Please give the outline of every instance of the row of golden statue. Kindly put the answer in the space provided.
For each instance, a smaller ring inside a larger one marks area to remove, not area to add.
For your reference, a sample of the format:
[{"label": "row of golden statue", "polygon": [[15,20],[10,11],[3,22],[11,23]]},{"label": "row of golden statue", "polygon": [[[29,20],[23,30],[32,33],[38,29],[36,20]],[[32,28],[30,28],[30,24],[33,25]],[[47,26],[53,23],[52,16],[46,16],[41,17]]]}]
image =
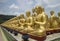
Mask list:
[{"label": "row of golden statue", "polygon": [[50,17],[48,17],[48,16],[45,12],[44,8],[40,6],[37,6],[33,8],[32,11],[32,15],[31,13],[28,9],[25,14],[27,16],[24,16],[24,14],[20,14],[20,16],[15,17],[9,20],[2,24],[3,25],[9,28],[16,30],[20,32],[28,33],[29,34],[41,36],[45,36],[46,34],[46,30],[48,30],[59,29],[60,25],[60,12],[58,12],[58,17],[54,15],[54,11],[52,11],[54,10],[50,11]]}]

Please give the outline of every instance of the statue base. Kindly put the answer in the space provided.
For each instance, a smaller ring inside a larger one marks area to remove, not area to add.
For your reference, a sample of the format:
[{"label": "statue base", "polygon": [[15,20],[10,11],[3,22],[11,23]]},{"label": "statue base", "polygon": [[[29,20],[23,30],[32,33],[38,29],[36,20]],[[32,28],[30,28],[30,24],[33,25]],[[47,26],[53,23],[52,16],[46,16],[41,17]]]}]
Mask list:
[{"label": "statue base", "polygon": [[[46,38],[46,36],[43,36],[41,37],[29,34],[28,34],[30,38],[34,39],[38,41],[44,41]],[[46,30],[46,34],[48,35],[56,33],[59,33],[60,32],[60,28],[56,28],[54,29],[50,29]],[[7,27],[3,26],[3,28],[9,29],[17,32],[18,33],[22,34],[26,34],[27,33],[17,31],[13,29],[11,29]]]},{"label": "statue base", "polygon": [[55,28],[57,29],[52,29],[46,30],[46,34],[49,35],[55,33],[59,33],[60,32],[60,28]]}]

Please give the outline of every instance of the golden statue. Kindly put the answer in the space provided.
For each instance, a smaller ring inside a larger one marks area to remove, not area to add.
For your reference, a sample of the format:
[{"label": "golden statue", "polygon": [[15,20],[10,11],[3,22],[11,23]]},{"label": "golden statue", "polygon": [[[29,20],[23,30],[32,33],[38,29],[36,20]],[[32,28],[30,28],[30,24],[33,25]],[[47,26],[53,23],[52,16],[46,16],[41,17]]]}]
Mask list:
[{"label": "golden statue", "polygon": [[45,19],[46,23],[46,26],[45,24],[46,30],[49,30],[50,26],[50,22],[48,16],[48,14],[47,16],[43,7],[42,8],[44,15],[45,13],[46,21]]},{"label": "golden statue", "polygon": [[35,8],[32,8],[32,13],[36,12],[35,11]]},{"label": "golden statue", "polygon": [[36,23],[35,23],[37,15],[36,14],[35,12],[33,15],[32,13],[33,23],[32,25],[35,30],[37,27]]},{"label": "golden statue", "polygon": [[58,12],[58,24],[60,28],[60,12]]},{"label": "golden statue", "polygon": [[24,29],[25,21],[25,19],[24,14],[20,14],[19,21],[19,25],[18,30],[20,31]]},{"label": "golden statue", "polygon": [[15,30],[17,30],[19,26],[18,22],[19,24],[18,19],[19,16],[17,16],[9,20],[12,21],[8,24],[12,24],[10,26],[12,27],[9,27]]},{"label": "golden statue", "polygon": [[42,36],[46,35],[46,30],[45,29],[46,27],[45,26],[47,22],[47,18],[45,13],[44,12],[43,8],[39,6],[36,6],[35,11],[37,13],[36,22],[35,20],[36,26],[36,30],[33,32],[31,32],[32,34]]},{"label": "golden statue", "polygon": [[[40,10],[38,17],[37,15],[37,19],[36,23],[40,24],[41,26],[45,26],[45,25],[47,22],[48,17],[45,13],[44,10],[45,9],[41,7]],[[38,11],[39,11],[39,10],[38,9]]]},{"label": "golden statue", "polygon": [[50,28],[57,28],[58,26],[57,18],[54,14],[54,11],[50,11],[51,16],[50,17]]},{"label": "golden statue", "polygon": [[38,5],[35,7],[35,11],[38,16],[40,13],[42,13],[42,8],[41,10],[42,7]]},{"label": "golden statue", "polygon": [[35,12],[35,8],[33,8],[32,11],[32,15],[33,21],[33,25],[32,25],[34,29],[36,29],[36,25],[35,20],[36,22],[37,13]]},{"label": "golden statue", "polygon": [[26,12],[26,22],[24,23],[28,26],[23,30],[26,31],[28,33],[34,30],[32,27],[33,21],[32,17],[29,15],[31,14],[29,10],[27,11]]}]

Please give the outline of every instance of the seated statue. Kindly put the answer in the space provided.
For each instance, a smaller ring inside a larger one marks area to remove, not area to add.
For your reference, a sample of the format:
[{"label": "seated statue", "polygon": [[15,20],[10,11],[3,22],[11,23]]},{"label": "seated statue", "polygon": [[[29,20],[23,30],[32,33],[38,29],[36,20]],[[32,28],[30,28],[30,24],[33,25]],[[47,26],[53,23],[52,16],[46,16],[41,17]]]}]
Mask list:
[{"label": "seated statue", "polygon": [[60,12],[58,12],[58,24],[60,28]]},{"label": "seated statue", "polygon": [[54,14],[54,11],[50,11],[51,16],[50,17],[50,28],[57,28],[58,26],[57,18]]},{"label": "seated statue", "polygon": [[[44,8],[41,7],[37,8],[38,10],[36,10],[36,12],[37,14],[39,13],[39,15],[37,15],[37,21],[36,21],[37,24],[40,24],[40,26],[46,26],[46,24],[48,19],[48,16],[47,16],[44,11]],[[41,9],[39,10],[39,9]],[[38,12],[38,13],[37,12]]]},{"label": "seated statue", "polygon": [[48,16],[45,12],[44,8],[42,6],[43,14],[44,14],[46,18],[45,23],[47,24],[44,24],[46,28],[46,30],[48,30],[50,26],[50,24]]},{"label": "seated statue", "polygon": [[18,22],[18,18],[17,20],[11,21],[9,24],[11,25],[12,29],[17,30],[19,26]]},{"label": "seated statue", "polygon": [[32,8],[32,13],[35,13],[35,8]]},{"label": "seated statue", "polygon": [[32,25],[34,29],[36,29],[36,25],[35,20],[36,22],[36,16],[37,16],[35,12],[34,14],[32,14],[33,21],[33,25]]},{"label": "seated statue", "polygon": [[38,5],[37,5],[35,8],[35,12],[38,16],[42,11],[41,9],[42,7]]},{"label": "seated statue", "polygon": [[33,21],[33,25],[32,25],[34,29],[36,29],[36,25],[37,26],[35,22],[36,21],[37,13],[35,12],[35,8],[33,8],[32,11],[32,15]]},{"label": "seated statue", "polygon": [[24,29],[25,21],[24,14],[20,14],[19,23],[19,28],[18,29],[19,31]]},{"label": "seated statue", "polygon": [[26,12],[26,22],[24,23],[28,26],[23,30],[26,31],[28,33],[32,32],[34,29],[32,28],[33,22],[33,20],[31,16],[29,15],[31,14],[29,10],[27,11]]},{"label": "seated statue", "polygon": [[47,18],[45,13],[44,12],[43,8],[39,6],[36,6],[35,11],[37,14],[36,21],[35,22],[37,26],[36,25],[36,30],[33,32],[32,33],[33,35],[37,35],[42,36],[46,35],[46,29],[45,31],[46,26],[45,26],[47,22]]}]

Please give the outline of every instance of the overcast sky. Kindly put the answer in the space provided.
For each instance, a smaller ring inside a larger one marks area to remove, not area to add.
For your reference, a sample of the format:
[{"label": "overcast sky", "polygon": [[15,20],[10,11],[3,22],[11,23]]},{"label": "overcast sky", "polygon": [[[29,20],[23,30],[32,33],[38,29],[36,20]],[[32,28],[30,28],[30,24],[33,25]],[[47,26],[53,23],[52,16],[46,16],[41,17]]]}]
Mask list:
[{"label": "overcast sky", "polygon": [[30,10],[35,6],[38,4],[39,5],[44,7],[45,9],[46,14],[50,15],[49,14],[49,11],[54,10],[55,12],[55,14],[56,16],[58,11],[59,13],[60,9],[60,0],[0,0],[0,14],[11,15],[19,15],[21,13],[25,13],[26,10]]}]

